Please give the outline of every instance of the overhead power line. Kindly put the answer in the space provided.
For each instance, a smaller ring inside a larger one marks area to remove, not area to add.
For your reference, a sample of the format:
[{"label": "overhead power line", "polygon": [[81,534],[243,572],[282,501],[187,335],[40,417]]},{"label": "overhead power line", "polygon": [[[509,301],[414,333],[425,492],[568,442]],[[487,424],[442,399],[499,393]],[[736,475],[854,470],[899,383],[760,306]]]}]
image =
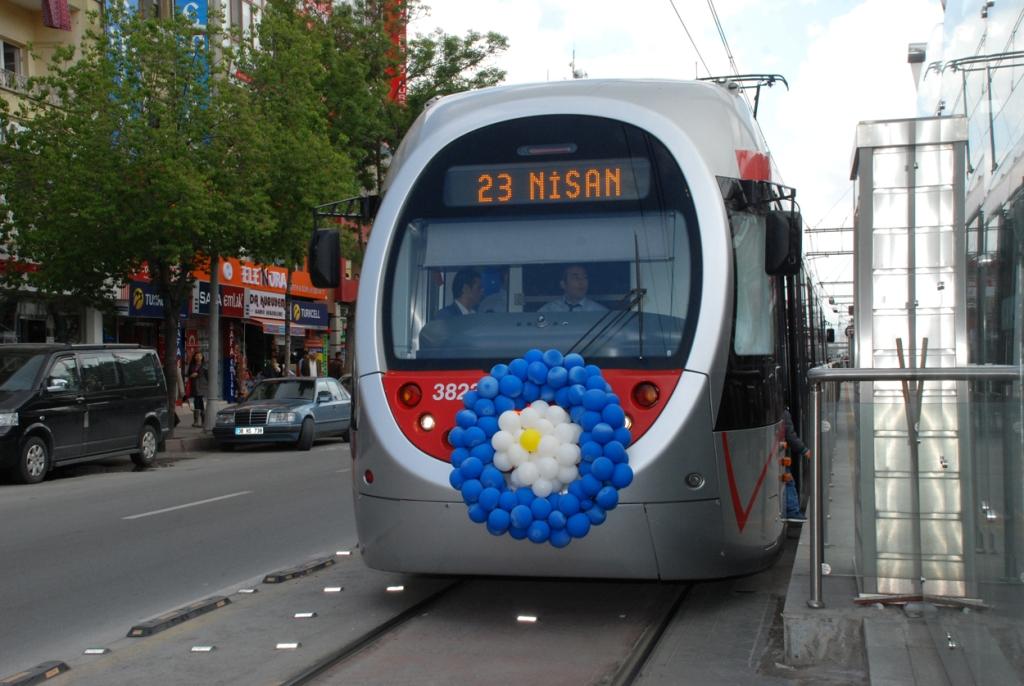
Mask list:
[{"label": "overhead power line", "polygon": [[739,71],[728,43],[721,23],[714,5],[713,0],[708,0],[708,5],[718,32],[722,43],[727,55],[729,63],[734,75],[739,75]]},{"label": "overhead power line", "polygon": [[712,75],[692,36],[689,31],[676,6],[674,0],[668,0],[690,42],[702,64],[708,76]]}]

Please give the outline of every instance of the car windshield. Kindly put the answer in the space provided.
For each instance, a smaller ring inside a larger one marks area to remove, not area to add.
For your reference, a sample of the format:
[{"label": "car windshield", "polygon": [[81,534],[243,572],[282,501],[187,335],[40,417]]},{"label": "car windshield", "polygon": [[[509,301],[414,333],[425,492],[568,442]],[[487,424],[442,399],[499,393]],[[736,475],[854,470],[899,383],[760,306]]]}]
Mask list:
[{"label": "car windshield", "polygon": [[312,400],[314,396],[315,381],[310,380],[287,380],[283,381],[265,381],[257,385],[248,398],[252,401],[294,399]]},{"label": "car windshield", "polygon": [[34,389],[34,383],[45,357],[44,355],[28,353],[5,352],[0,354],[0,391],[22,391]]}]

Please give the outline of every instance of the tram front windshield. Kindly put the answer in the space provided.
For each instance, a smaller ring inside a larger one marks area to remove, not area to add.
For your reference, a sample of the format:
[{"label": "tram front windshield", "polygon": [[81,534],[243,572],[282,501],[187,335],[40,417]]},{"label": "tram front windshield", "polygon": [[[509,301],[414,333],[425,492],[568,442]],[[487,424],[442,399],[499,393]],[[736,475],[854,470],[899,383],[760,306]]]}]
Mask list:
[{"label": "tram front windshield", "polygon": [[636,127],[610,119],[578,116],[549,116],[514,120],[484,128],[454,141],[427,166],[410,195],[397,228],[387,274],[384,306],[386,343],[390,366],[399,369],[486,367],[496,361],[512,359],[533,348],[580,352],[589,360],[618,367],[682,367],[691,342],[700,300],[700,247],[698,226],[688,188],[675,160],[657,139]]}]

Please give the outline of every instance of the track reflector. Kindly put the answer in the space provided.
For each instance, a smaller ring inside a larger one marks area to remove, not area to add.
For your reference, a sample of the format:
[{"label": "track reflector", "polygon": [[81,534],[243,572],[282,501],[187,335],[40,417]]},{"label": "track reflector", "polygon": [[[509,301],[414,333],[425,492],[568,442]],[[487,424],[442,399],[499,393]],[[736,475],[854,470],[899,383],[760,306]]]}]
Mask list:
[{"label": "track reflector", "polygon": [[349,556],[351,555],[351,551],[347,550],[340,550],[336,552],[336,556]]},{"label": "track reflector", "polygon": [[211,652],[215,650],[215,646],[211,645],[197,645],[191,647],[190,652],[195,653],[207,653]]},{"label": "track reflector", "polygon": [[242,588],[238,590],[239,595],[240,594],[253,594],[258,592],[258,589],[254,588]]},{"label": "track reflector", "polygon": [[324,593],[338,593],[342,591],[344,587],[338,586],[332,587],[324,587],[323,590]]},{"label": "track reflector", "polygon": [[300,647],[301,644],[298,642],[285,642],[281,643],[276,643],[276,650],[294,650]]},{"label": "track reflector", "polygon": [[316,612],[300,612],[294,614],[293,618],[297,619],[301,619],[314,618],[318,616]]},{"label": "track reflector", "polygon": [[107,648],[87,648],[83,651],[83,655],[101,655],[109,653],[111,651]]},{"label": "track reflector", "polygon": [[536,623],[538,618],[536,616],[528,615],[519,615],[516,620],[520,623]]},{"label": "track reflector", "polygon": [[404,591],[404,585],[396,585],[394,586],[388,586],[386,589],[387,592],[400,592]]}]

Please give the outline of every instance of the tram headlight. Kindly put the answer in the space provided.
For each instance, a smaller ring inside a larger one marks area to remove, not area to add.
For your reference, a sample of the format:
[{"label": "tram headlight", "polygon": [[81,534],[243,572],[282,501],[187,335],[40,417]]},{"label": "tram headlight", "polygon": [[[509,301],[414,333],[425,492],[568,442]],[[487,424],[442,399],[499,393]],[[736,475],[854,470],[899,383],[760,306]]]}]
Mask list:
[{"label": "tram headlight", "polygon": [[435,420],[431,414],[424,414],[419,417],[419,425],[422,430],[426,431],[430,431],[434,429],[436,425]]},{"label": "tram headlight", "polygon": [[633,420],[631,416],[630,415],[626,414],[624,420],[624,425],[626,429],[631,429],[633,425]]},{"label": "tram headlight", "polygon": [[633,388],[632,397],[635,403],[639,406],[645,408],[650,408],[658,402],[660,395],[660,390],[655,384],[648,381],[639,383]]},{"label": "tram headlight", "polygon": [[419,386],[414,383],[406,383],[399,389],[398,396],[399,401],[405,406],[409,408],[416,407],[422,398],[422,392]]}]

